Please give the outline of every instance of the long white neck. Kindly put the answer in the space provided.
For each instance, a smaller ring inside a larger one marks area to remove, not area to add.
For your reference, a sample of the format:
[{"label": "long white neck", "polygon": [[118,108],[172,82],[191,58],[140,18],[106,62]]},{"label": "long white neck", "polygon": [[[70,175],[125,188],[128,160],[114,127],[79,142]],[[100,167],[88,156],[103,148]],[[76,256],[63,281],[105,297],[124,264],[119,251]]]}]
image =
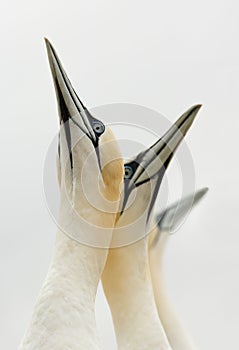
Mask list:
[{"label": "long white neck", "polygon": [[156,303],[158,312],[160,318],[168,338],[173,350],[190,350],[195,349],[190,338],[183,328],[181,323],[178,317],[175,313],[171,306],[169,299],[168,299],[163,276],[163,255],[166,243],[167,243],[169,235],[168,232],[160,232],[160,239],[156,247],[149,249],[149,257],[150,269],[154,293]]},{"label": "long white neck", "polygon": [[167,350],[171,349],[157,313],[152,287],[148,259],[148,253],[147,240],[145,238],[137,242],[128,246],[110,250],[102,278],[103,285],[111,310],[115,328],[119,350],[149,350]]},{"label": "long white neck", "polygon": [[65,234],[58,232],[55,245],[55,249],[51,265],[47,276],[37,301],[33,314],[31,322],[20,347],[21,350],[39,350],[80,349],[84,350],[89,349],[99,349],[99,343],[96,329],[95,314],[94,310],[95,304],[95,296],[100,277],[106,261],[108,250],[92,248],[87,246],[82,245],[68,238]]}]

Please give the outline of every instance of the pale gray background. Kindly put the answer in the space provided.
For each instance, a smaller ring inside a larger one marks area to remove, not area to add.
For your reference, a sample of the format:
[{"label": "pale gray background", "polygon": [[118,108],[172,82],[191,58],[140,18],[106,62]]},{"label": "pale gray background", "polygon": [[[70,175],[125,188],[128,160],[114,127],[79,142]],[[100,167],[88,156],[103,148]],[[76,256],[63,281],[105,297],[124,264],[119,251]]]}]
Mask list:
[{"label": "pale gray background", "polygon": [[[238,13],[238,2],[229,0],[173,1],[111,1],[23,1],[15,2],[1,2],[1,138],[1,216],[0,274],[1,278],[0,301],[1,349],[16,349],[30,318],[35,300],[48,268],[54,240],[55,227],[45,206],[42,184],[42,174],[45,155],[57,128],[56,105],[43,40],[44,35],[53,41],[76,88],[87,105],[91,107],[112,102],[126,102],[144,105],[159,111],[173,120],[186,108],[197,102],[203,103],[204,107],[187,140],[195,161],[197,188],[208,184],[210,192],[205,200],[192,214],[181,230],[170,239],[165,260],[165,274],[171,300],[200,349],[211,350],[235,349],[239,347],[238,333],[239,293],[238,271],[239,265],[238,192],[238,134],[239,130],[238,99],[239,84]],[[115,342],[107,306],[100,291],[97,300],[97,313],[104,349],[113,350]]]}]

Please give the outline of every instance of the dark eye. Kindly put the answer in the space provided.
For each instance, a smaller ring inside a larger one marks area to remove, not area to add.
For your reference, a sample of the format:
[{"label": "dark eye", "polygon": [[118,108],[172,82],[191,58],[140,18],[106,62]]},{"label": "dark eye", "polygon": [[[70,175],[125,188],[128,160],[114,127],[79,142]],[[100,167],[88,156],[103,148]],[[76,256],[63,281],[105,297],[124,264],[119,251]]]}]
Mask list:
[{"label": "dark eye", "polygon": [[133,172],[133,168],[131,166],[125,165],[125,169],[124,178],[127,179],[128,179],[132,176]]},{"label": "dark eye", "polygon": [[105,125],[99,121],[94,121],[93,124],[93,129],[96,134],[101,135],[105,130]]}]

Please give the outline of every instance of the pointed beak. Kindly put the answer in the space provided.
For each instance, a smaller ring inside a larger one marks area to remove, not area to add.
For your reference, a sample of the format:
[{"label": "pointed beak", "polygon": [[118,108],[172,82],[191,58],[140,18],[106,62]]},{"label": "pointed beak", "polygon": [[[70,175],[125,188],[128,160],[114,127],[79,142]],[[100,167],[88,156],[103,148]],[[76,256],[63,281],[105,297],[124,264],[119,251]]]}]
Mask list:
[{"label": "pointed beak", "polygon": [[[122,212],[124,211],[129,196],[133,189],[149,181],[154,177],[158,176],[156,190],[157,193],[165,172],[177,148],[185,136],[192,124],[201,106],[202,105],[195,105],[185,112],[155,144],[145,151],[140,153],[132,162],[125,164],[125,169],[131,169],[131,175],[125,178],[125,195]],[[155,192],[154,197],[157,196]]]},{"label": "pointed beak", "polygon": [[156,220],[158,228],[157,232],[153,239],[151,243],[151,247],[155,247],[159,241],[160,235],[163,231],[165,231],[171,234],[171,230],[175,230],[186,215],[202,200],[208,191],[208,187],[201,189],[194,193],[171,205],[162,212],[156,216]]},{"label": "pointed beak", "polygon": [[186,215],[190,210],[197,206],[197,205],[203,198],[207,193],[209,189],[205,187],[188,196],[166,208],[166,210],[161,213],[157,215],[156,220],[159,230],[161,231],[165,230],[170,231],[170,229],[175,229],[176,227],[180,222]]},{"label": "pointed beak", "polygon": [[54,82],[55,89],[57,97],[58,105],[58,110],[60,121],[60,123],[66,123],[69,119],[81,129],[83,133],[89,137],[95,146],[97,146],[97,136],[93,129],[93,123],[99,121],[93,117],[88,110],[83,104],[77,95],[65,71],[64,70],[59,58],[57,55],[55,50],[49,40],[45,38],[45,40],[49,62]]},{"label": "pointed beak", "polygon": [[71,161],[71,167],[73,167],[72,150],[71,130],[69,124],[69,120],[76,125],[82,133],[86,135],[92,142],[96,152],[100,169],[101,167],[100,162],[99,147],[98,149],[99,138],[105,130],[105,125],[99,120],[93,117],[86,107],[83,104],[77,95],[57,55],[55,50],[49,40],[45,38],[46,47],[50,66],[56,93],[58,105],[58,111],[60,122],[64,127],[66,136],[69,153]]},{"label": "pointed beak", "polygon": [[138,186],[147,181],[159,173],[162,169],[166,170],[173,155],[179,145],[185,136],[187,132],[191,126],[198,112],[202,105],[195,105],[185,112],[160,139],[147,150],[138,156],[138,166],[132,179],[137,187]]}]

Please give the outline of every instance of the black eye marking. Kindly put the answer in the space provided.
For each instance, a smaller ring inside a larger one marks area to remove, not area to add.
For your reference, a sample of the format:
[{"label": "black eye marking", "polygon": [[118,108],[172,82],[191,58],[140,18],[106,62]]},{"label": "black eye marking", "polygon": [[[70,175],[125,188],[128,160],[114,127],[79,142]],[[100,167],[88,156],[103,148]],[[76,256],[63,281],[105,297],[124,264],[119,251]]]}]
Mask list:
[{"label": "black eye marking", "polygon": [[140,164],[136,161],[131,161],[133,162],[126,163],[124,166],[125,171],[124,178],[124,179],[128,180],[132,178],[139,165]]},{"label": "black eye marking", "polygon": [[93,121],[92,126],[95,133],[99,136],[104,133],[105,129],[105,125],[102,122],[98,121]]},{"label": "black eye marking", "polygon": [[125,165],[124,168],[125,169],[124,176],[125,179],[130,179],[133,173],[133,168],[131,166],[127,165]]}]

